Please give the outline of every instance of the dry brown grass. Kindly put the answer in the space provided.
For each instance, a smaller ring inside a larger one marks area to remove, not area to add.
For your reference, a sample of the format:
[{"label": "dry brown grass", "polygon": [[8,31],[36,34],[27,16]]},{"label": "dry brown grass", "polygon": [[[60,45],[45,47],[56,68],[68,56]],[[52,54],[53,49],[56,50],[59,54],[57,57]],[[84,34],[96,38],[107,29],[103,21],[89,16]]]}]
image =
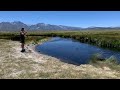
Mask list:
[{"label": "dry brown grass", "polygon": [[[99,64],[99,66],[97,67],[93,65],[83,65],[77,66],[70,64],[65,63],[53,57],[48,56],[41,54],[39,54],[33,50],[34,46],[35,45],[30,44],[28,48],[32,52],[22,53],[20,51],[20,43],[16,41],[2,40],[0,40],[0,78],[3,79],[103,79],[120,78],[120,74],[119,70],[113,69],[108,66],[106,65],[108,64]],[[120,67],[116,68],[119,69],[119,68]]]}]

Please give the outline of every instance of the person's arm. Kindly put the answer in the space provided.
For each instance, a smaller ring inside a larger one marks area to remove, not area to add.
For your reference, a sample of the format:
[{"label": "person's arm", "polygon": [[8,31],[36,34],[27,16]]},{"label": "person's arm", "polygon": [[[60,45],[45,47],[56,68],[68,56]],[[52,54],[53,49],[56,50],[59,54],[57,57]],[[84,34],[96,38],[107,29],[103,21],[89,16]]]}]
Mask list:
[{"label": "person's arm", "polygon": [[25,36],[27,36],[27,32],[25,30],[24,35]]},{"label": "person's arm", "polygon": [[24,34],[26,35],[27,33],[25,30]]},{"label": "person's arm", "polygon": [[25,35],[26,35],[27,32],[20,32],[20,34]]},{"label": "person's arm", "polygon": [[26,30],[25,32],[25,36],[27,34]]}]

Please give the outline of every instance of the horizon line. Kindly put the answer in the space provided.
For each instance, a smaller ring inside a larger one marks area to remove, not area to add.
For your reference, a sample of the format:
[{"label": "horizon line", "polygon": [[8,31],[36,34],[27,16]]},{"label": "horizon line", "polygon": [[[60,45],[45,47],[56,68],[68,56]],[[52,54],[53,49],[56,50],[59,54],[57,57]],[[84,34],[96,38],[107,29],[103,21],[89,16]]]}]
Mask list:
[{"label": "horizon line", "polygon": [[[55,24],[49,24],[52,25],[56,25],[61,26],[59,25],[64,26],[72,27],[85,28],[94,28],[98,27],[103,28],[111,28],[120,27],[120,26],[95,26],[91,25],[93,26],[90,26],[86,27],[88,26],[84,27],[76,26],[67,25]],[[40,22],[32,24],[28,24],[22,21],[18,21],[17,20],[13,21],[1,21],[0,23],[5,22],[10,22],[8,23],[16,22],[20,22],[25,24],[29,26],[31,25],[35,25],[39,23],[47,24],[49,23]]]}]

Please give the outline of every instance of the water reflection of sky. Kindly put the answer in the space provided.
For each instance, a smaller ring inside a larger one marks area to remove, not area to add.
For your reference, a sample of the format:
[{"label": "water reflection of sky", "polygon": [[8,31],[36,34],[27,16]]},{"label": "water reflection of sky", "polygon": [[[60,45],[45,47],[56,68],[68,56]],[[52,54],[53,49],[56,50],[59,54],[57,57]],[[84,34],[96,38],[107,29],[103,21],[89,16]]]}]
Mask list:
[{"label": "water reflection of sky", "polygon": [[108,58],[113,55],[119,60],[120,60],[120,52],[117,52],[105,49],[99,48],[99,47],[87,44],[78,42],[75,40],[67,39],[56,37],[57,38],[52,38],[50,41],[46,42],[41,45],[38,45],[36,48],[36,50],[41,52],[42,53],[52,56],[59,58],[65,61],[72,62],[70,63],[75,63],[84,64],[88,62],[93,54],[98,53],[103,54],[101,55],[105,58]]}]

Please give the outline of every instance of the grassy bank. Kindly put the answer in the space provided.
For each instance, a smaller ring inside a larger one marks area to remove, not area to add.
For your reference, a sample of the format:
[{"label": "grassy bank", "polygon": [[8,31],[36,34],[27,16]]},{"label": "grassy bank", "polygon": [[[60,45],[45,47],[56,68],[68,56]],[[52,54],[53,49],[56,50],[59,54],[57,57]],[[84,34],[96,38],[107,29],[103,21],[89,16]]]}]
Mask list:
[{"label": "grassy bank", "polygon": [[[92,31],[51,31],[37,32],[39,31],[35,32],[28,32],[27,37],[28,35],[28,39],[36,38],[37,41],[39,35],[40,38],[45,37],[55,37],[57,36],[65,38],[72,38],[79,41],[83,43],[87,43],[101,47],[111,49],[120,51],[120,30],[100,30],[96,31],[90,30]],[[9,33],[0,33],[0,38],[4,38],[14,40],[19,40],[19,34],[18,32],[14,33],[13,33],[7,32]]]},{"label": "grassy bank", "polygon": [[120,52],[120,31],[111,31],[108,30],[104,31],[83,31],[69,32],[64,32],[50,33],[45,35],[51,36],[50,35],[54,37],[57,36],[65,38],[72,38],[79,41],[83,43],[87,43],[101,47],[106,48],[112,49],[115,50],[119,50]]},{"label": "grassy bank", "polygon": [[90,64],[94,66],[103,68],[103,66],[109,67],[110,68],[114,70],[120,71],[120,65],[118,61],[115,56],[111,56],[108,58],[104,59],[100,58],[103,56],[101,54],[97,53],[93,55],[90,60],[89,63]]}]

